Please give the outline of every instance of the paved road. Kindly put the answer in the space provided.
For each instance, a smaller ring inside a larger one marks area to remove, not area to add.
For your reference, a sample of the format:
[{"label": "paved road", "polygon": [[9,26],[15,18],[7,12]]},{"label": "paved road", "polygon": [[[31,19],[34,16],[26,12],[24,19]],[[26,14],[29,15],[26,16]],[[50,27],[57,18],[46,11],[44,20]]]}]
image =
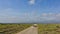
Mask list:
[{"label": "paved road", "polygon": [[16,34],[38,34],[38,27],[36,27],[32,26],[28,28]]}]

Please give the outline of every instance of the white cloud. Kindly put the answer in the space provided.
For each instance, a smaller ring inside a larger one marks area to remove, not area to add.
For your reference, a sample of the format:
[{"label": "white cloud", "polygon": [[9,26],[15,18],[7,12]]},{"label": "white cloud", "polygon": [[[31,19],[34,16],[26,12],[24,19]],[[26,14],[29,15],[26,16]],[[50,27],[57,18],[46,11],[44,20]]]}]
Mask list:
[{"label": "white cloud", "polygon": [[35,4],[35,0],[29,0],[29,4],[31,5]]},{"label": "white cloud", "polygon": [[43,13],[40,15],[44,17],[47,16],[49,15],[46,13]]},{"label": "white cloud", "polygon": [[59,13],[55,16],[60,17],[60,13]]},{"label": "white cloud", "polygon": [[60,13],[55,14],[57,13],[42,13],[41,16],[42,14],[41,18],[44,22],[44,20],[50,21],[48,20],[60,20]]},{"label": "white cloud", "polygon": [[7,8],[9,9],[6,9],[0,10],[0,22],[3,23],[13,23],[11,22],[15,23],[20,22],[18,23],[25,22],[36,22],[45,21],[56,20],[60,20],[60,13],[55,14],[57,13],[47,13],[37,14],[36,12],[36,15],[34,11],[30,13],[28,12],[24,13],[20,12],[20,13],[15,10],[16,9]]},{"label": "white cloud", "polygon": [[38,3],[41,3],[43,0],[30,0],[28,1],[29,5],[33,5],[38,1]]}]

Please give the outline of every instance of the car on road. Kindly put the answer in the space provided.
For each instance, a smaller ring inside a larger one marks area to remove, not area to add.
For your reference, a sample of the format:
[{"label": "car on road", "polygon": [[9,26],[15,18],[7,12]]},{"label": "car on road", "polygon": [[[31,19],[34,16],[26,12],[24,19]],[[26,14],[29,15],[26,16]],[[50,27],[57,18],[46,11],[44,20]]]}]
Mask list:
[{"label": "car on road", "polygon": [[32,25],[35,27],[37,27],[37,24]]}]

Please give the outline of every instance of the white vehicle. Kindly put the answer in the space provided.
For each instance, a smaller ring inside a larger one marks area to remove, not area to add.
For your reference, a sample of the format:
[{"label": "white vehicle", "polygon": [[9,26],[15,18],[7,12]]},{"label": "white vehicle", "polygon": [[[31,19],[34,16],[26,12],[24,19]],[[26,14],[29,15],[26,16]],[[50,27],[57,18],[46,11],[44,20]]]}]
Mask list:
[{"label": "white vehicle", "polygon": [[37,27],[37,24],[32,25],[35,27]]}]

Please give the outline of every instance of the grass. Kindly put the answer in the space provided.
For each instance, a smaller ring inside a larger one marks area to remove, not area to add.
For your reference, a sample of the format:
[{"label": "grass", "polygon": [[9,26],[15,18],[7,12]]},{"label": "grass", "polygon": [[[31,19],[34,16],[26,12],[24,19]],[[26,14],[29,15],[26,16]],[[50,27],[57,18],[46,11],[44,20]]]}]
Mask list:
[{"label": "grass", "polygon": [[23,30],[31,26],[33,24],[0,24],[0,33],[3,32],[1,33],[8,34],[14,34]]},{"label": "grass", "polygon": [[60,24],[38,24],[38,33],[41,34],[60,34]]},{"label": "grass", "polygon": [[[14,34],[23,30],[33,25],[34,24],[0,24],[0,32],[2,32],[6,34]],[[60,24],[38,24],[38,34],[60,34]]]}]

